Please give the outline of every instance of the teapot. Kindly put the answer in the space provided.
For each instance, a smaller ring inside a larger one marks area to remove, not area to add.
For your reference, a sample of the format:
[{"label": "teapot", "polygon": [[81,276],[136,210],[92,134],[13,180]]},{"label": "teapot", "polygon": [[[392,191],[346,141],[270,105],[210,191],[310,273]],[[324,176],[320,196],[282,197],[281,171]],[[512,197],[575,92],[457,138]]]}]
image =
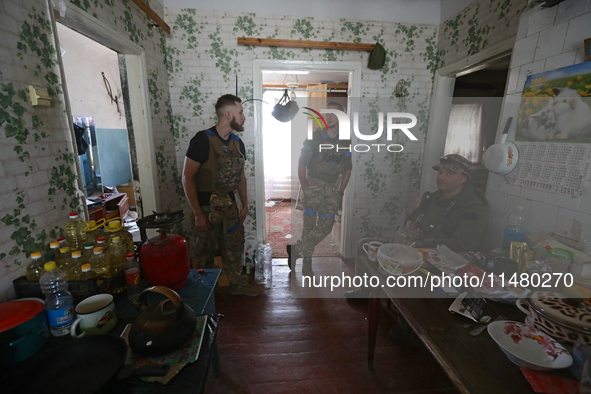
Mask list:
[{"label": "teapot", "polygon": [[[143,290],[135,305],[141,314],[133,321],[129,334],[129,345],[136,354],[149,357],[165,355],[182,347],[185,342],[192,337],[196,328],[197,320],[194,310],[184,303],[179,295],[172,289],[162,286],[154,286]],[[152,292],[160,294],[168,298],[157,303],[147,305],[147,295]]]}]

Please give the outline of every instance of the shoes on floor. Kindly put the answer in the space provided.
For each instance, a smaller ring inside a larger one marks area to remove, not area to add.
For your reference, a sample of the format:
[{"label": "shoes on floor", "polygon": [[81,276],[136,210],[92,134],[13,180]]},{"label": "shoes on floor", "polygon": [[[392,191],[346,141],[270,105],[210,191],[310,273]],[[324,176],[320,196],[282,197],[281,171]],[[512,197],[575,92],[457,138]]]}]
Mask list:
[{"label": "shoes on floor", "polygon": [[369,298],[371,290],[368,288],[363,287],[353,290],[347,291],[344,293],[346,298],[349,299],[364,299]]},{"label": "shoes on floor", "polygon": [[242,295],[254,297],[255,296],[259,296],[262,292],[261,288],[257,286],[250,285],[246,284],[248,285],[230,285],[230,294],[233,295]]}]

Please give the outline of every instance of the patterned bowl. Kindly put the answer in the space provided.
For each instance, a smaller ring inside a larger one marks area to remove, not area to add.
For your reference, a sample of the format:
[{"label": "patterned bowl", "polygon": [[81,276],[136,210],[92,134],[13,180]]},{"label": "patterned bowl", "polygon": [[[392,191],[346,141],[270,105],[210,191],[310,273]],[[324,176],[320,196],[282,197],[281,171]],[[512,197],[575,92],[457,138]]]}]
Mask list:
[{"label": "patterned bowl", "polygon": [[569,353],[562,345],[551,338],[547,335],[534,328],[522,323],[510,321],[496,321],[489,324],[487,328],[489,334],[509,359],[518,366],[537,371],[543,371],[553,369],[567,368],[571,365],[573,361],[572,357]]},{"label": "patterned bowl", "polygon": [[519,299],[516,302],[517,307],[531,319],[535,328],[563,343],[573,344],[576,343],[591,344],[591,304],[570,298],[565,294],[553,292],[534,292],[527,300]]}]

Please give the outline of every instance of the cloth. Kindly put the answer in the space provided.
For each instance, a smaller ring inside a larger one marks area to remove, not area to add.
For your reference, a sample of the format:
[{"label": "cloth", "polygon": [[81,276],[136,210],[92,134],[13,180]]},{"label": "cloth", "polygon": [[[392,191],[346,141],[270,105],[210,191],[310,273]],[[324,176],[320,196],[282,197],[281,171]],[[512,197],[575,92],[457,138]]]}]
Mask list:
[{"label": "cloth", "polygon": [[[321,134],[320,129],[315,129],[313,135],[313,140],[304,140],[304,146],[298,163],[307,167],[306,184],[302,187],[304,211],[302,237],[294,247],[294,256],[312,257],[315,247],[332,231],[336,215],[342,207],[342,195],[338,190],[336,183],[339,177],[344,171],[352,169],[351,154],[349,150],[341,149],[337,150],[337,146],[349,146],[348,142],[340,141],[336,138],[329,138],[327,134]],[[319,144],[332,144],[333,148],[319,151]]]},{"label": "cloth", "polygon": [[[214,126],[209,129],[198,132],[191,140],[185,156],[201,164],[205,163],[209,158],[210,147],[209,138],[206,133],[207,130],[215,133],[224,146],[230,145],[231,137],[226,140],[222,139]],[[210,200],[210,192],[198,191],[198,199],[200,205],[208,205]],[[239,138],[240,153],[246,158],[245,146],[242,140]],[[235,199],[233,191],[227,194]]]},{"label": "cloth", "polygon": [[416,247],[436,247],[441,243],[455,252],[475,251],[479,249],[485,229],[487,203],[483,194],[472,187],[468,184],[464,184],[463,190],[455,196],[449,199],[443,200],[441,190],[434,193],[426,192],[422,197],[419,207],[410,214],[407,219],[419,223],[419,237]]},{"label": "cloth", "polygon": [[220,249],[225,272],[231,284],[236,285],[244,285],[248,283],[248,277],[242,273],[242,257],[244,250],[245,237],[244,232],[244,226],[240,224],[239,212],[235,202],[225,195],[221,195],[227,199],[223,203],[226,208],[219,211],[215,211],[217,198],[213,194],[212,205],[201,206],[202,210],[207,217],[213,219],[212,223],[210,219],[210,228],[207,232],[197,228],[195,231],[197,237],[196,250],[196,263],[198,268],[214,268],[214,257],[216,250],[216,245],[219,244]]}]

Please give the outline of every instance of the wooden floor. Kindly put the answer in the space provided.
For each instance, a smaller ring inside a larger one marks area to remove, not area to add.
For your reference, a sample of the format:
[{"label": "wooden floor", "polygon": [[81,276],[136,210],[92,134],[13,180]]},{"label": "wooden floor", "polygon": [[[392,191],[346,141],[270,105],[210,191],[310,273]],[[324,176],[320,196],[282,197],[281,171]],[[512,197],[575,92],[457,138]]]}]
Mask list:
[{"label": "wooden floor", "polygon": [[[292,298],[290,288],[290,273],[285,259],[275,259],[273,266],[273,287],[259,297],[231,296],[226,288],[216,289],[216,311],[227,316],[221,320],[218,335],[222,374],[215,378],[210,372],[205,393],[458,393],[453,384],[435,360],[424,346],[393,345],[387,337],[391,324],[388,313],[381,313],[373,371],[367,367],[367,301],[348,301],[343,298],[317,299]],[[325,266],[344,264],[337,258],[314,258],[314,271],[319,274]],[[300,263],[296,270],[302,270]]]}]

